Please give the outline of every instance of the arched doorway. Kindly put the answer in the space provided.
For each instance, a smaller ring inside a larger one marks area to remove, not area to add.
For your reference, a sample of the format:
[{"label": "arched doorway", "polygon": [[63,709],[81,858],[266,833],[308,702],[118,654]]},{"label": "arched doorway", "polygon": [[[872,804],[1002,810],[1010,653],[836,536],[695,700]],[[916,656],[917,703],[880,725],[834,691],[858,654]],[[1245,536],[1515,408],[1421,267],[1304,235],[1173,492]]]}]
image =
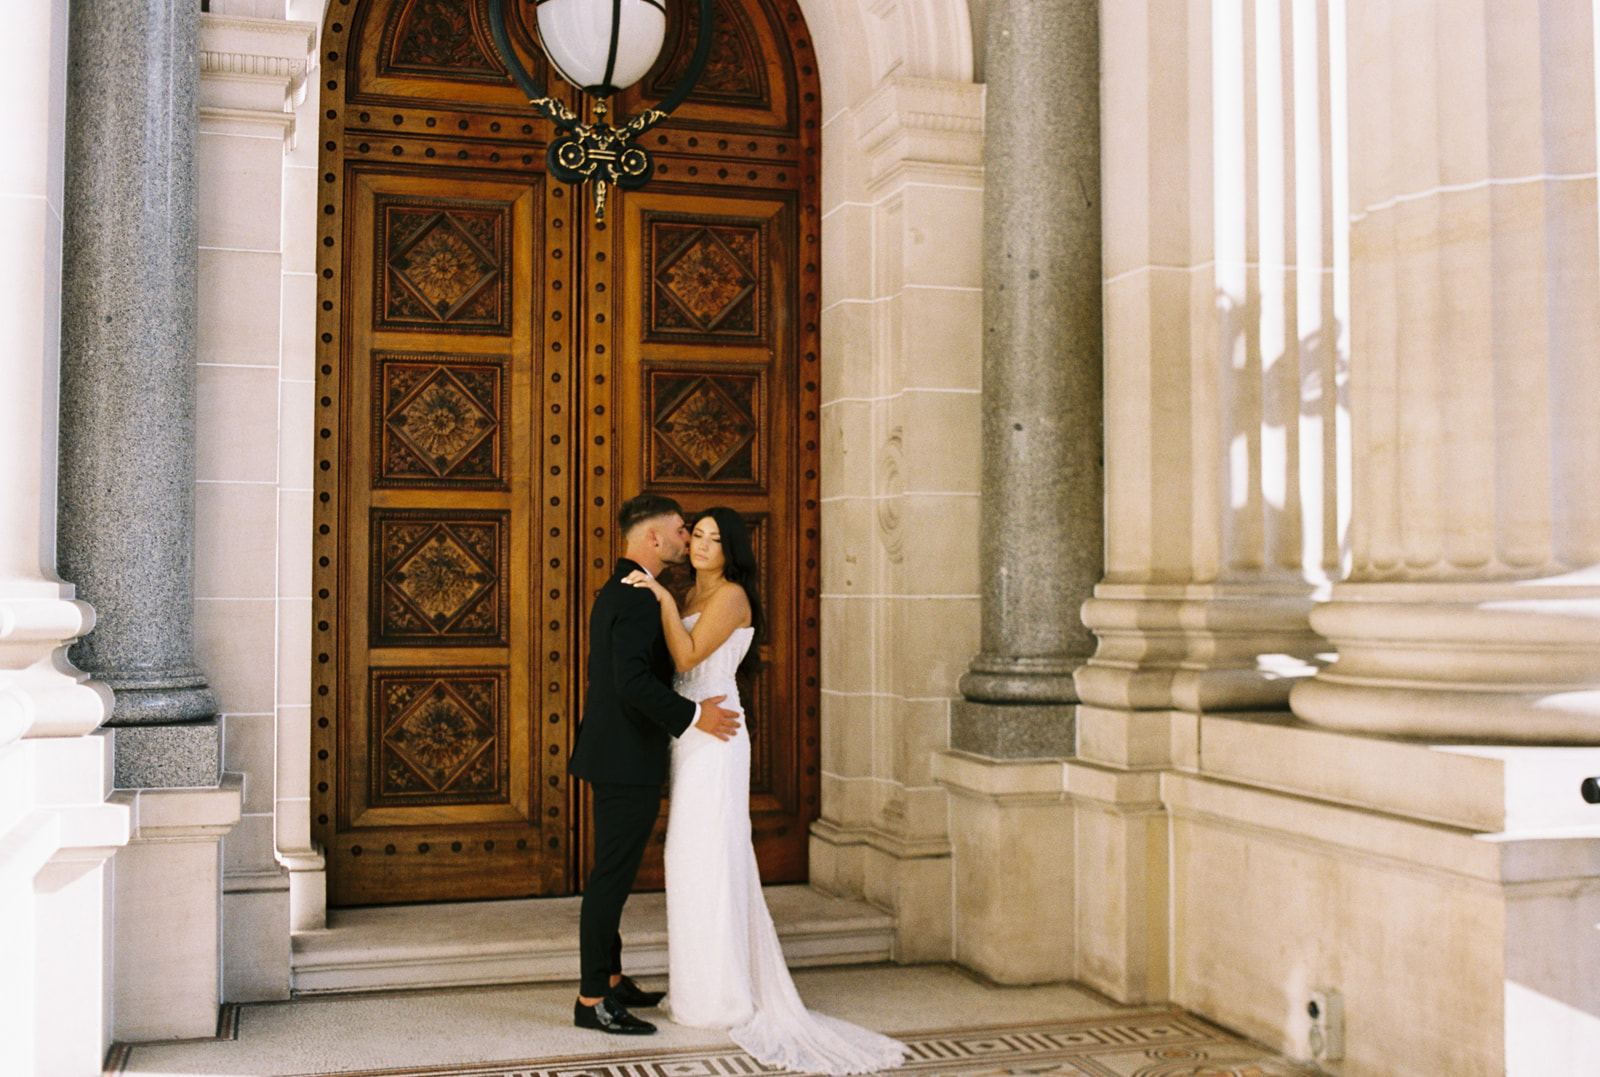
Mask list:
[{"label": "arched doorway", "polygon": [[[550,126],[531,112],[493,58],[482,0],[361,0],[331,4],[324,28],[321,152],[312,801],[313,831],[327,854],[330,905],[569,893],[586,868],[585,817],[564,765],[582,697],[585,611],[616,553],[615,505],[643,488],[673,494],[689,508],[725,502],[747,515],[759,545],[772,620],[764,674],[748,691],[755,754],[751,805],[763,878],[775,883],[806,878],[807,825],[817,814],[819,103],[807,29],[794,0],[718,0],[715,46],[705,78],[672,123],[650,134],[658,175],[645,190],[613,197],[602,225],[583,195],[543,175]],[[622,104],[628,114],[669,88],[694,42],[693,26],[672,27],[661,65]],[[506,4],[525,62],[536,65],[529,0]],[[660,885],[658,851],[641,874],[641,886]]]}]

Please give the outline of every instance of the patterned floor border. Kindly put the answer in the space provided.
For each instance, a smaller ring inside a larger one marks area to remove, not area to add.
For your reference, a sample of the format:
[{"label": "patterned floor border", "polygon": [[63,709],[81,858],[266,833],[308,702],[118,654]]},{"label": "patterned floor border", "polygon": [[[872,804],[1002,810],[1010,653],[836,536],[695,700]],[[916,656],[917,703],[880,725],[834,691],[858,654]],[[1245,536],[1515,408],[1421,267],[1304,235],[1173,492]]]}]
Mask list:
[{"label": "patterned floor border", "polygon": [[[906,1066],[893,1072],[908,1077],[1316,1077],[1321,1072],[1280,1058],[1264,1048],[1231,1035],[1180,1009],[1162,1008],[1105,1018],[910,1033],[897,1036],[911,1048]],[[663,1051],[640,1050],[520,1061],[361,1071],[339,1077],[762,1077],[774,1073],[731,1044],[728,1048]]]}]

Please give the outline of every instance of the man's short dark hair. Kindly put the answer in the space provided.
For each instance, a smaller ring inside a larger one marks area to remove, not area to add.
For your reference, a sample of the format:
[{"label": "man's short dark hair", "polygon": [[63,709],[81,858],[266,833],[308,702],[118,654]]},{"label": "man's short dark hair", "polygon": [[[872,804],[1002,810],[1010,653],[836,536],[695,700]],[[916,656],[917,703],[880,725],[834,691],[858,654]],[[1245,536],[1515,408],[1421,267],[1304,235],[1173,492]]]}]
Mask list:
[{"label": "man's short dark hair", "polygon": [[682,510],[678,502],[672,498],[657,494],[643,493],[632,498],[623,503],[618,512],[618,526],[625,540],[636,527],[645,522],[656,518],[675,514],[681,516]]}]

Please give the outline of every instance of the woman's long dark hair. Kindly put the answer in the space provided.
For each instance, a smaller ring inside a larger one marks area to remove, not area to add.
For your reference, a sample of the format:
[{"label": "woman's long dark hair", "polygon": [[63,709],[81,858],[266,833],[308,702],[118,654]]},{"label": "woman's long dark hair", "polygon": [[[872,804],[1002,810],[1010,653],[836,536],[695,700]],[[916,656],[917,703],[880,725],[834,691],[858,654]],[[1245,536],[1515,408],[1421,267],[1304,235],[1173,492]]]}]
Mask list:
[{"label": "woman's long dark hair", "polygon": [[755,638],[739,666],[739,675],[752,677],[760,670],[759,643],[764,635],[765,624],[759,589],[759,572],[749,533],[741,514],[728,507],[714,506],[696,515],[690,526],[691,532],[700,520],[710,517],[717,524],[725,562],[723,570],[724,579],[742,586],[750,606]]}]

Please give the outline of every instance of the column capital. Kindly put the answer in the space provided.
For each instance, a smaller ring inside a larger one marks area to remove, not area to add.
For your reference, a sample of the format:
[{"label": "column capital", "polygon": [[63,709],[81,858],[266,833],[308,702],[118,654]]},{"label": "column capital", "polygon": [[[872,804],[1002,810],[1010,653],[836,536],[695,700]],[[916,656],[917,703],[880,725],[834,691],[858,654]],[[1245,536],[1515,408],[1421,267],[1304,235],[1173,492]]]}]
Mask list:
[{"label": "column capital", "polygon": [[919,166],[936,166],[947,173],[950,169],[970,171],[976,181],[982,177],[985,86],[980,84],[910,77],[893,77],[885,80],[855,111],[855,137],[870,161],[869,189],[877,190]]},{"label": "column capital", "polygon": [[304,100],[308,75],[313,66],[317,29],[315,23],[201,14],[200,91],[201,124],[208,131],[265,125],[281,133],[287,148],[292,148],[295,132],[294,108]]}]

